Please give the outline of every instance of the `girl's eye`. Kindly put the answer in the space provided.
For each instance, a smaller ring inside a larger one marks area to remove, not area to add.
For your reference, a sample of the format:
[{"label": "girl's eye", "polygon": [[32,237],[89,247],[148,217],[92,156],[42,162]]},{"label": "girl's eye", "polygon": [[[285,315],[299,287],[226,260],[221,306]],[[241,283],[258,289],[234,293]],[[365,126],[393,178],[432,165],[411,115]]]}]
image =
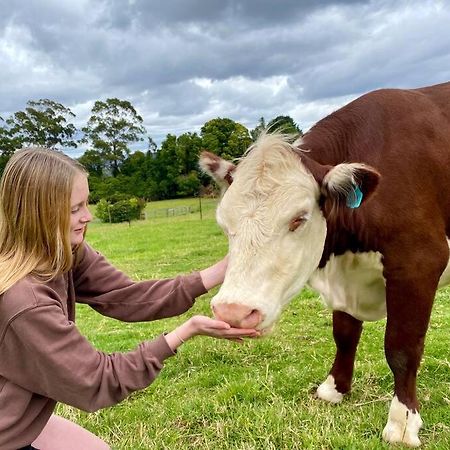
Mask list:
[{"label": "girl's eye", "polygon": [[79,207],[75,207],[77,208],[72,208],[71,211],[72,215],[73,214],[79,211]]}]

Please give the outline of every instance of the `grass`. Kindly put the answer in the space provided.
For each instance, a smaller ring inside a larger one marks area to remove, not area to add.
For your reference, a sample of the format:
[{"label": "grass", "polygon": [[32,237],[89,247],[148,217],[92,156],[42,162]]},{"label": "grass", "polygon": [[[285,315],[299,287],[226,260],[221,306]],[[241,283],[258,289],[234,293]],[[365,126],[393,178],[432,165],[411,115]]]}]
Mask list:
[{"label": "grass", "polygon": [[[287,307],[272,336],[240,345],[227,341],[198,337],[186,343],[175,357],[169,359],[157,380],[145,390],[135,393],[119,405],[89,414],[64,405],[58,407],[59,413],[89,429],[107,441],[115,449],[151,450],[162,449],[266,450],[299,449],[390,449],[381,439],[392,394],[393,380],[384,358],[383,345],[384,321],[366,324],[358,353],[352,394],[339,405],[330,405],[314,398],[314,390],[326,377],[334,356],[334,346],[331,333],[331,315],[312,291],[306,289]],[[196,214],[167,219],[163,218],[117,225],[93,223],[86,239],[113,263],[135,279],[166,277],[203,268],[219,259],[227,252],[227,242],[214,221],[213,212],[209,209],[201,222]],[[450,449],[450,364],[449,357],[450,289],[438,293],[427,339],[426,350],[418,381],[418,387],[424,425],[420,435],[424,449]],[[209,301],[215,291],[200,298],[192,309],[181,317],[148,323],[127,324],[103,317],[81,304],[78,308],[77,324],[97,349],[110,352],[131,350],[142,340],[151,339],[181,323],[193,314],[209,314]]]}]

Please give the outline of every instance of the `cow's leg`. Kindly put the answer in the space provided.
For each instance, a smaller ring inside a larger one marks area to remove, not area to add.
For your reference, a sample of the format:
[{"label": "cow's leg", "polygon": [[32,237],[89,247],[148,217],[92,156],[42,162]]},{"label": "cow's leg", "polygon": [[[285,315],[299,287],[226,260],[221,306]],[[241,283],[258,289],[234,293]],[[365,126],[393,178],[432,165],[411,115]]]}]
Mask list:
[{"label": "cow's leg", "polygon": [[[432,297],[416,311],[413,303],[409,304],[406,296],[401,301],[397,301],[395,305],[388,309],[388,317],[385,338],[385,352],[388,363],[394,375],[394,398],[390,407],[388,421],[383,432],[383,438],[390,443],[401,442],[414,447],[421,445],[417,434],[422,425],[422,421],[419,412],[419,406],[416,394],[416,377],[423,351],[425,335],[427,328],[431,309]],[[407,295],[407,291],[403,291],[402,295]],[[420,316],[413,317],[420,312]]]},{"label": "cow's leg", "polygon": [[357,347],[362,331],[362,322],[354,318],[345,312],[337,311],[333,311],[333,335],[337,349],[335,359],[329,375],[325,382],[320,385],[317,390],[317,396],[322,399],[330,402],[337,403],[341,401],[344,394],[350,391],[351,387],[355,356]]},{"label": "cow's leg", "polygon": [[415,447],[420,445],[418,433],[422,425],[416,393],[416,380],[417,372],[423,352],[425,337],[427,330],[434,298],[440,276],[448,260],[448,249],[441,247],[441,251],[436,250],[421,254],[422,258],[416,260],[416,264],[410,266],[409,270],[397,266],[394,270],[385,265],[387,313],[387,321],[385,337],[385,354],[394,377],[394,398],[390,407],[388,420],[383,432],[383,438],[390,443],[399,442]]}]

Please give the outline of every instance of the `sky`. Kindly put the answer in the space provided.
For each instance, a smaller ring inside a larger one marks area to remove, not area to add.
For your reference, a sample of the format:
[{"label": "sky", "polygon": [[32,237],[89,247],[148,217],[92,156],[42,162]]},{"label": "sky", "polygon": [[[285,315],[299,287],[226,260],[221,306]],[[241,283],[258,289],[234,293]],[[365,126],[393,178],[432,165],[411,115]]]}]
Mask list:
[{"label": "sky", "polygon": [[[115,97],[131,102],[143,118],[148,133],[159,146],[168,133],[178,135],[187,132],[198,132],[204,123],[216,117],[227,117],[253,130],[263,116],[267,122],[279,115],[290,115],[304,132],[320,119],[364,93],[381,88],[414,88],[450,81],[450,0],[375,0],[371,1],[289,0],[0,0],[0,117],[6,118],[17,111],[24,110],[27,101],[48,98],[63,104],[77,114],[73,122],[79,129],[86,124],[95,101]],[[83,153],[83,148],[64,150],[75,157]]]}]

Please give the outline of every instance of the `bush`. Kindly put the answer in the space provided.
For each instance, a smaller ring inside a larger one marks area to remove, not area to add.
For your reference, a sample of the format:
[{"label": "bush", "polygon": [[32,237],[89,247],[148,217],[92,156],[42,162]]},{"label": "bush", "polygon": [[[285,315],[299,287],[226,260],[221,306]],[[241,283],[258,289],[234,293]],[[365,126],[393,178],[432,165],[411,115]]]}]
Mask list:
[{"label": "bush", "polygon": [[178,176],[176,180],[178,188],[177,189],[177,196],[182,197],[193,197],[198,195],[199,190],[200,186],[200,182],[198,176],[198,175],[195,171],[191,171],[188,175],[182,175]]},{"label": "bush", "polygon": [[96,216],[103,222],[117,223],[140,219],[143,209],[145,208],[146,202],[134,197],[128,199],[120,200],[115,203],[102,199],[97,203]]}]

